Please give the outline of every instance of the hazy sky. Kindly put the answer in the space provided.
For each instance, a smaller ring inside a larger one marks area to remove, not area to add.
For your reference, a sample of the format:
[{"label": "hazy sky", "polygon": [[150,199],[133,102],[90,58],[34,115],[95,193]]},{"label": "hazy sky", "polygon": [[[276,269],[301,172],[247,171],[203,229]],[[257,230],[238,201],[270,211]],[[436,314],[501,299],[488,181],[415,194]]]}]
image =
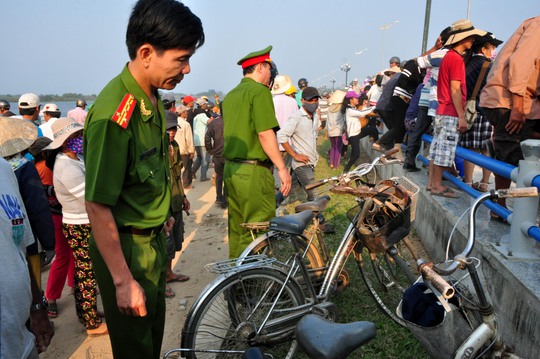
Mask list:
[{"label": "hazy sky", "polygon": [[[227,92],[237,84],[241,77],[241,69],[235,62],[248,53],[273,44],[272,58],[277,64],[280,74],[289,74],[295,83],[301,77],[306,77],[311,85],[332,87],[330,79],[336,79],[336,87],[345,83],[345,74],[339,67],[346,63],[350,64],[349,80],[355,77],[362,79],[388,66],[388,60],[393,54],[405,59],[420,55],[421,49],[426,0],[369,0],[275,0],[271,1],[245,0],[184,0],[185,4],[202,20],[206,37],[205,45],[192,57],[191,72],[174,91],[180,93],[195,93],[213,89]],[[134,0],[0,0],[2,7],[1,32],[5,45],[0,56],[1,75],[0,82],[0,94],[20,94],[28,91],[43,94],[61,94],[70,92],[88,94],[98,93],[110,79],[121,71],[128,58],[124,42],[127,23]],[[441,30],[456,20],[467,17],[467,9],[470,2],[470,18],[475,27],[490,31],[503,40],[507,39],[523,20],[540,14],[540,1],[533,0],[433,0],[429,28],[428,48],[432,46]],[[386,30],[381,30],[382,26],[396,22]]]}]

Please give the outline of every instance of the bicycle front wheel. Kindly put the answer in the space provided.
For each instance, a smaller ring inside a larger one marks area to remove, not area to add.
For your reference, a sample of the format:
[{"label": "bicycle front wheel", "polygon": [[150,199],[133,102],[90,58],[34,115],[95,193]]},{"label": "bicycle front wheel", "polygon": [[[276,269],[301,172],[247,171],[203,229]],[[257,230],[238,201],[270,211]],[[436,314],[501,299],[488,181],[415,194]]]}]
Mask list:
[{"label": "bicycle front wheel", "polygon": [[412,271],[413,269],[409,258],[414,258],[413,254],[408,252],[408,246],[399,246],[399,251],[396,246],[391,246],[385,253],[372,253],[363,245],[362,251],[356,254],[361,257],[357,261],[362,277],[370,293],[382,311],[401,326],[405,326],[405,322],[396,313],[396,309],[403,296],[404,291],[410,287],[415,281],[417,277]]},{"label": "bicycle front wheel", "polygon": [[[252,268],[219,278],[217,284],[210,288],[209,292],[203,294],[193,306],[186,320],[183,332],[182,347],[198,350],[220,350],[220,353],[200,353],[192,354],[187,358],[238,358],[238,354],[229,354],[225,351],[236,350],[244,351],[252,346],[261,347],[265,353],[272,354],[274,358],[293,358],[297,349],[297,344],[294,338],[295,323],[285,323],[279,328],[272,332],[261,327],[263,321],[270,312],[269,320],[278,318],[288,313],[291,309],[303,304],[305,300],[301,290],[295,281],[286,281],[286,275],[280,271],[269,268]],[[282,294],[278,295],[283,287]]]}]

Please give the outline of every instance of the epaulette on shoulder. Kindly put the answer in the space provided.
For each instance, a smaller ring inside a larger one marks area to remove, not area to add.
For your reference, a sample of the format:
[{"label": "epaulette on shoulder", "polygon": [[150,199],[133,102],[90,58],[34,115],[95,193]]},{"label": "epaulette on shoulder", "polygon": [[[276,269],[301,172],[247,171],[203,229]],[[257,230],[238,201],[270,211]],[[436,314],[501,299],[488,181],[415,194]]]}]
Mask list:
[{"label": "epaulette on shoulder", "polygon": [[113,121],[124,129],[126,129],[128,125],[133,112],[136,106],[137,102],[135,96],[131,94],[127,93],[124,97],[111,119]]}]

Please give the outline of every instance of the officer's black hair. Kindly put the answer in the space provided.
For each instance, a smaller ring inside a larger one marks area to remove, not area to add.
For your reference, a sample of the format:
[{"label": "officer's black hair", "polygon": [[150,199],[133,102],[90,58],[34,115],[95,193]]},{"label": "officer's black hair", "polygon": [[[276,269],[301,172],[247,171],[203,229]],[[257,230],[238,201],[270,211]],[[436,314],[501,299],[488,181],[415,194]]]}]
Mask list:
[{"label": "officer's black hair", "polygon": [[30,116],[34,115],[35,112],[39,110],[35,107],[31,108],[19,108],[19,112],[21,116]]},{"label": "officer's black hair", "polygon": [[138,48],[146,43],[151,44],[159,53],[171,49],[196,49],[204,44],[205,38],[201,21],[197,16],[192,13],[190,9],[183,4],[175,0],[139,0],[133,8],[129,21],[126,34],[126,43],[130,59],[135,59]]}]

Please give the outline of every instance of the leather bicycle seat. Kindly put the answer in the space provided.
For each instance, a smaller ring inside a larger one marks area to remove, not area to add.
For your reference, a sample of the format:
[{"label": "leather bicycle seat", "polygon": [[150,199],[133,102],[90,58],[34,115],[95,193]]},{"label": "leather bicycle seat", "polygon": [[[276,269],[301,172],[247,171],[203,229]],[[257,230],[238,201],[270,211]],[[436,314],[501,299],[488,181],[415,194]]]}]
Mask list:
[{"label": "leather bicycle seat", "polygon": [[296,337],[300,346],[309,357],[321,359],[332,359],[345,358],[352,352],[375,337],[376,333],[376,328],[374,323],[365,321],[342,324],[329,321],[320,316],[313,314],[306,314],[299,322],[296,327]]},{"label": "leather bicycle seat", "polygon": [[311,221],[313,217],[313,211],[307,210],[296,214],[276,217],[270,220],[269,225],[270,230],[274,230],[292,234],[298,235],[303,233],[306,227]]},{"label": "leather bicycle seat", "polygon": [[324,211],[328,204],[330,200],[330,198],[327,194],[318,198],[313,201],[307,202],[300,204],[295,207],[295,212],[298,213],[305,210],[310,210],[316,212],[320,212]]}]

